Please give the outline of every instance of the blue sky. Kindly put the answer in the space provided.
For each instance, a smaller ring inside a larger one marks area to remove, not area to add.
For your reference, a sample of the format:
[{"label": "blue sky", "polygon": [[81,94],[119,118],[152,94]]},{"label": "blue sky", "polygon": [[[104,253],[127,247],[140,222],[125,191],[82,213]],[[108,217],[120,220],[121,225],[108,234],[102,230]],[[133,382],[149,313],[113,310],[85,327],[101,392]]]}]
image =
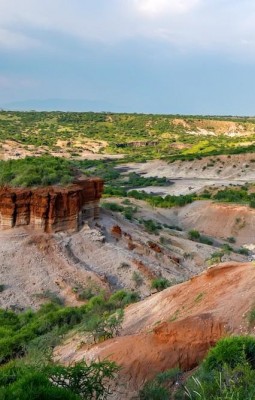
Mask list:
[{"label": "blue sky", "polygon": [[159,113],[255,115],[255,0],[71,0],[0,0],[0,107],[19,109],[56,109],[86,111],[105,111]]}]

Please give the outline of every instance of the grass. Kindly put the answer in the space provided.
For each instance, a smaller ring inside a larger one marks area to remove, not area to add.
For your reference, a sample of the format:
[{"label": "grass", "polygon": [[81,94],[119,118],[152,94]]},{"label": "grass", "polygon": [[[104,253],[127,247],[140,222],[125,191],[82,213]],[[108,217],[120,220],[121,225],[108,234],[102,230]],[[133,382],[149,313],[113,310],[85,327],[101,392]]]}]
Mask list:
[{"label": "grass", "polygon": [[250,326],[254,326],[255,324],[255,307],[251,307],[253,308],[249,311],[248,316],[248,321]]},{"label": "grass", "polygon": [[201,302],[203,299],[205,295],[205,294],[206,293],[202,292],[200,293],[195,297],[194,301],[197,303]]}]

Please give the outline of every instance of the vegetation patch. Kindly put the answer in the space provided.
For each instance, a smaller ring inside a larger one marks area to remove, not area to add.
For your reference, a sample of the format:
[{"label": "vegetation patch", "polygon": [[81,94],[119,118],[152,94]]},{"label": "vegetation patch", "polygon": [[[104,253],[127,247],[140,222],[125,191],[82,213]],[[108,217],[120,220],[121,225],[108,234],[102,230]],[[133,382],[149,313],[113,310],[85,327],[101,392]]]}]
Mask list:
[{"label": "vegetation patch", "polygon": [[59,184],[64,185],[71,183],[76,175],[76,171],[68,161],[62,158],[58,158],[49,156],[44,156],[42,157],[26,157],[25,159],[4,161],[0,161],[0,168],[1,172],[0,177],[0,185],[7,185],[23,187],[43,186]]}]

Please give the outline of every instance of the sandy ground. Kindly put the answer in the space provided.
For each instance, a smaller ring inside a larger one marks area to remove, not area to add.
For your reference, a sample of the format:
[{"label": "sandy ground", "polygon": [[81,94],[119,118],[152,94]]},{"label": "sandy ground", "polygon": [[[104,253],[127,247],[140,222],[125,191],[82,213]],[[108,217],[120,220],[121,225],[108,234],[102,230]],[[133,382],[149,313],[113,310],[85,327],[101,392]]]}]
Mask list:
[{"label": "sandy ground", "polygon": [[66,304],[74,305],[81,304],[76,299],[75,295],[71,290],[78,285],[86,287],[88,282],[93,282],[104,289],[108,286],[95,274],[81,268],[74,263],[61,250],[57,238],[44,234],[37,234],[27,229],[22,228],[0,232],[0,269],[1,283],[5,287],[4,291],[0,294],[0,307],[5,308],[13,308],[22,309],[28,307],[37,307],[44,299],[44,293],[49,292],[65,300]]},{"label": "sandy ground", "polygon": [[167,195],[175,195],[175,196],[192,194],[193,193],[197,193],[208,187],[213,187],[217,188],[222,187],[222,188],[227,187],[234,183],[237,185],[244,185],[247,180],[243,180],[237,179],[233,180],[221,179],[215,180],[217,179],[198,179],[200,178],[188,179],[181,178],[179,179],[171,179],[172,184],[169,186],[150,186],[142,188],[134,188],[135,190],[142,191],[159,195],[163,197]]},{"label": "sandy ground", "polygon": [[[235,237],[236,243],[231,245],[237,250],[241,245],[255,245],[255,210],[248,207],[215,203],[211,201],[198,201],[181,208],[164,209],[151,207],[145,202],[132,199],[132,204],[138,208],[133,221],[128,221],[119,213],[102,210],[100,219],[95,223],[86,226],[79,232],[71,234],[62,233],[54,235],[39,234],[27,228],[4,231],[0,232],[0,269],[1,277],[0,284],[5,284],[5,289],[0,295],[0,307],[37,307],[43,300],[38,296],[48,291],[61,297],[69,304],[79,304],[73,290],[76,286],[85,287],[89,284],[94,286],[97,292],[100,287],[112,291],[124,288],[138,292],[142,298],[151,295],[151,279],[162,276],[173,282],[185,281],[205,269],[211,256],[231,237]],[[214,244],[211,246],[189,240],[188,233],[193,228],[212,239]],[[157,235],[146,232],[144,226],[137,221],[141,219],[153,219],[161,224],[162,228]],[[247,257],[231,252],[224,256],[223,260],[246,261]],[[103,201],[122,203],[123,199],[110,198]],[[115,226],[119,227],[122,235],[117,235],[112,231]],[[159,247],[159,251],[154,251],[150,241]],[[134,277],[136,273],[142,278],[138,284]],[[176,230],[172,227],[180,227],[182,231]]]},{"label": "sandy ground", "polygon": [[34,156],[39,157],[50,152],[51,156],[60,157],[71,159],[86,159],[90,160],[113,159],[120,159],[124,157],[124,155],[112,154],[102,154],[99,152],[100,148],[104,148],[106,146],[106,142],[97,142],[89,140],[85,143],[77,142],[72,143],[73,148],[69,148],[64,141],[58,141],[57,146],[58,150],[49,150],[49,148],[45,146],[36,147],[32,145],[28,145],[26,146],[11,140],[7,140],[0,144],[0,160],[20,159],[29,156]]},{"label": "sandy ground", "polygon": [[255,156],[252,154],[244,154],[242,155],[231,155],[229,159],[228,156],[206,157],[201,160],[185,161],[176,161],[172,163],[167,163],[166,161],[158,160],[149,161],[145,163],[131,163],[123,165],[123,168],[126,167],[128,172],[136,172],[141,174],[144,176],[151,176],[166,177],[170,179],[175,179],[179,178],[188,179],[195,179],[199,178],[208,179],[225,179],[232,180],[239,179],[243,180],[251,179],[255,179]]},{"label": "sandy ground", "polygon": [[172,181],[173,185],[162,187],[149,187],[141,189],[148,192],[157,193],[163,195],[169,194],[176,195],[193,193],[209,186],[228,186],[232,184],[242,185],[246,182],[255,182],[255,156],[251,154],[212,157],[206,157],[201,160],[187,161],[176,161],[172,163],[168,163],[160,160],[149,161],[145,163],[130,163],[121,166],[125,169],[125,174],[135,172],[145,177],[157,176],[158,177],[166,177]]},{"label": "sandy ground", "polygon": [[[136,222],[130,222],[124,219],[121,214],[103,211],[97,223],[90,226],[86,226],[79,232],[71,234],[63,234],[49,235],[37,233],[26,228],[9,230],[0,232],[0,270],[1,278],[0,283],[4,285],[5,289],[0,295],[0,307],[14,307],[19,308],[36,307],[42,303],[44,292],[50,292],[62,298],[68,304],[79,304],[73,289],[78,286],[84,288],[91,285],[97,293],[101,289],[114,291],[123,288],[138,292],[142,298],[151,295],[151,279],[162,276],[173,282],[179,282],[186,280],[200,272],[207,266],[206,261],[217,248],[189,240],[186,232],[179,232],[166,228],[160,230],[160,235],[153,235],[146,232],[143,227]],[[147,219],[154,219],[161,223],[174,224],[181,222],[175,209],[168,214],[163,209],[154,209],[140,202],[138,216]],[[242,256],[232,253],[225,259],[244,260]],[[121,237],[111,232],[114,226],[118,226],[122,232]],[[150,242],[159,245],[159,252],[150,247]],[[133,275],[138,274],[141,278],[138,284]]]}]

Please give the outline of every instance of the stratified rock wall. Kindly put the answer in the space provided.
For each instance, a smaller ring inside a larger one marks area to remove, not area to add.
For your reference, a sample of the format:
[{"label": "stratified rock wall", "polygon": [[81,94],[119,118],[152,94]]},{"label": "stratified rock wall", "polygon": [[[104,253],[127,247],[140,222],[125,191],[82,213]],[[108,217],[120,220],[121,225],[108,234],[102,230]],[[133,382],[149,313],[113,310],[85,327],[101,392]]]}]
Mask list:
[{"label": "stratified rock wall", "polygon": [[5,187],[0,189],[0,229],[6,229],[21,226],[28,225],[46,232],[69,231],[76,231],[87,220],[99,217],[99,203],[103,189],[103,181],[99,178],[93,178],[80,181],[65,188],[59,186],[33,189],[25,189]]}]

